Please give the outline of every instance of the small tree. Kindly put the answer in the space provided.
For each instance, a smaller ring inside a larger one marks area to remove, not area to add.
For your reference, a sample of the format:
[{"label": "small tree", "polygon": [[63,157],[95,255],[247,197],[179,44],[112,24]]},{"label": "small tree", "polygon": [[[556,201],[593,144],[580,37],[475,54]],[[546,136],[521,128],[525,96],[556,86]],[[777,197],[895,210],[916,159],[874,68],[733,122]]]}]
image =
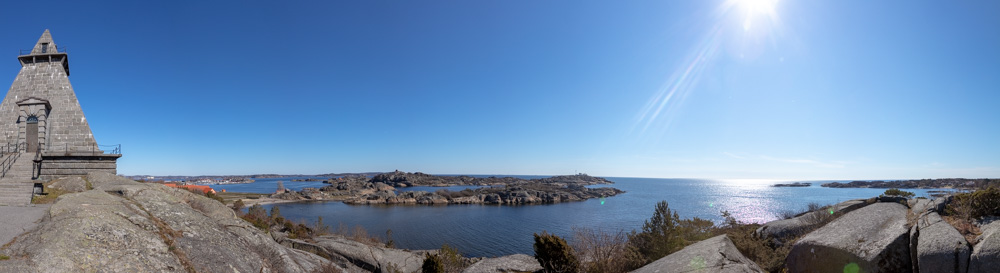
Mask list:
[{"label": "small tree", "polygon": [[241,200],[243,199],[238,199],[233,203],[232,208],[237,214],[241,214],[242,213],[242,209],[245,208],[245,203]]},{"label": "small tree", "polygon": [[546,272],[558,273],[567,272],[579,272],[579,263],[572,248],[568,245],[564,239],[553,234],[549,234],[543,230],[542,235],[534,234],[534,244],[535,258],[542,266]]},{"label": "small tree", "polygon": [[432,255],[426,252],[425,259],[422,265],[422,273],[444,273],[444,266],[439,255]]}]

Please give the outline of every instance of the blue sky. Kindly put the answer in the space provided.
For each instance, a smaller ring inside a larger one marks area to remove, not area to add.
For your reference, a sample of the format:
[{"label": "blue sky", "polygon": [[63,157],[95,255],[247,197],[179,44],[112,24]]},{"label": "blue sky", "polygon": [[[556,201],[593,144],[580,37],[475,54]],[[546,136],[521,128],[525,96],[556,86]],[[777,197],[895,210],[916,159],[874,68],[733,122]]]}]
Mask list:
[{"label": "blue sky", "polygon": [[881,179],[957,177],[1000,177],[1000,17],[999,1],[775,1],[767,0],[673,1],[453,1],[148,1],[24,2],[0,12],[0,52],[7,52],[10,61],[0,67],[0,77],[11,83],[20,68],[15,59],[17,50],[31,47],[45,29],[50,29],[57,44],[69,48],[72,72],[71,81],[99,143],[123,145],[118,173],[164,175],[357,172],[402,170],[454,174],[567,174],[577,172],[608,176],[768,179]]}]

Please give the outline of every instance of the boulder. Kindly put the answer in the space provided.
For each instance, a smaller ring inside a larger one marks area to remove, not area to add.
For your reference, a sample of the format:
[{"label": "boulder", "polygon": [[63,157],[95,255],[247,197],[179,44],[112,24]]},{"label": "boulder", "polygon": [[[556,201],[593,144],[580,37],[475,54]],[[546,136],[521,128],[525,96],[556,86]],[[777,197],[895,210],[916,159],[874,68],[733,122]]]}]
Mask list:
[{"label": "boulder", "polygon": [[940,197],[936,198],[932,201],[931,208],[932,209],[940,213],[942,212],[946,212],[947,204],[951,202],[953,197],[953,195],[946,195],[948,196]]},{"label": "boulder", "polygon": [[23,235],[0,252],[12,258],[10,262],[0,262],[0,272],[242,272],[302,272],[324,267],[329,262],[318,256],[279,245],[265,233],[236,216],[233,210],[214,200],[185,191],[156,184],[145,184],[109,175],[87,175],[95,189],[79,193],[64,194],[57,199],[36,229]]},{"label": "boulder", "polygon": [[969,273],[996,272],[1000,267],[1000,219],[989,221],[985,221],[979,226],[982,233],[978,238],[977,242],[972,252],[969,264]]},{"label": "boulder", "polygon": [[933,211],[937,211],[934,206],[933,201],[928,199],[922,198],[918,198],[916,199],[912,199],[908,202],[911,209],[911,212],[917,214],[915,215],[919,215],[924,212]]},{"label": "boulder", "polygon": [[755,233],[758,237],[765,238],[772,238],[776,244],[783,244],[786,240],[795,238],[812,229],[822,223],[835,214],[839,213],[841,214],[849,212],[868,205],[866,199],[859,199],[842,202],[817,211],[812,211],[790,219],[785,219],[768,222],[757,229]]},{"label": "boulder", "polygon": [[87,183],[82,177],[78,176],[71,176],[69,177],[63,177],[52,180],[48,186],[49,188],[56,189],[71,193],[74,192],[82,192],[87,190]]},{"label": "boulder", "polygon": [[420,271],[422,265],[426,254],[434,251],[418,250],[413,251],[409,250],[387,248],[377,245],[370,245],[344,238],[340,236],[321,236],[314,239],[315,245],[321,247],[326,250],[332,261],[347,261],[362,269],[373,272],[416,272]]},{"label": "boulder", "polygon": [[742,255],[729,238],[725,235],[720,235],[688,246],[680,250],[634,271],[632,273],[659,273],[682,272],[763,272],[760,268],[752,261]]},{"label": "boulder", "polygon": [[464,270],[463,273],[473,273],[508,272],[535,272],[543,269],[537,260],[532,256],[521,254],[516,254],[512,255],[493,258],[485,258],[473,264]]},{"label": "boulder", "polygon": [[916,237],[916,241],[911,241],[911,251],[915,251],[916,260],[913,267],[921,272],[958,272],[965,273],[969,265],[971,250],[967,241],[955,228],[945,221],[935,212],[930,212],[920,217],[911,232],[911,238]]},{"label": "boulder", "polygon": [[907,207],[898,203],[876,203],[853,211],[808,234],[796,242],[791,249],[786,259],[787,272],[845,272],[852,269],[859,269],[855,272],[912,272],[909,245],[909,229],[907,225]]},{"label": "boulder", "polygon": [[126,185],[134,183],[139,183],[132,180],[119,176],[105,172],[91,172],[86,176],[85,180],[90,183],[92,188],[96,188],[101,186],[110,185]]}]

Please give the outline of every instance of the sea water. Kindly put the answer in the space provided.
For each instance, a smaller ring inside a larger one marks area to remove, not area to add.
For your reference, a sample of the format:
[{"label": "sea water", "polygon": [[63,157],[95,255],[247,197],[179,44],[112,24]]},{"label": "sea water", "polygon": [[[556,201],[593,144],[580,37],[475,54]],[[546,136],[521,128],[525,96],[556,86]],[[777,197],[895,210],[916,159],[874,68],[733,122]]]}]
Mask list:
[{"label": "sea water", "polygon": [[[721,211],[728,211],[739,221],[761,223],[778,219],[787,211],[799,212],[805,209],[810,202],[825,205],[855,199],[876,197],[886,189],[846,188],[822,188],[820,184],[833,181],[806,181],[814,184],[808,187],[771,187],[777,181],[635,178],[610,178],[616,184],[589,186],[594,187],[612,186],[627,191],[619,196],[556,204],[511,206],[493,205],[441,205],[437,206],[417,205],[348,205],[338,202],[289,203],[263,206],[268,210],[272,206],[279,206],[282,216],[296,221],[315,222],[318,216],[322,217],[325,224],[335,228],[341,224],[350,228],[361,225],[373,236],[385,237],[385,232],[391,229],[395,247],[411,249],[435,249],[446,243],[468,256],[499,256],[519,253],[532,254],[533,233],[545,231],[572,239],[573,227],[595,229],[610,232],[640,230],[644,221],[650,218],[657,203],[664,200],[682,218],[696,217],[721,222]],[[245,191],[266,192],[274,190],[279,179],[265,179],[237,188],[235,184],[221,187],[231,191]],[[286,188],[322,187],[320,182],[283,182]],[[928,196],[928,189],[909,189],[918,196]],[[463,186],[448,188],[453,191],[468,188]],[[432,192],[436,187],[420,187]]]}]

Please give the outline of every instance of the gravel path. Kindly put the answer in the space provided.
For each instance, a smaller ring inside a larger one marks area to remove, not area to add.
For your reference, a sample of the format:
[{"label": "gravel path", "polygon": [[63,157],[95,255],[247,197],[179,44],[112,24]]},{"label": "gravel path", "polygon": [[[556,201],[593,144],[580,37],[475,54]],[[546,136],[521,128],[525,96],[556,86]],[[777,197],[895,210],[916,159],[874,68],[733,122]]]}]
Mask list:
[{"label": "gravel path", "polygon": [[41,219],[48,211],[50,205],[47,204],[43,205],[15,206],[0,206],[0,245],[8,244],[15,237],[22,234],[27,231],[33,229]]}]

